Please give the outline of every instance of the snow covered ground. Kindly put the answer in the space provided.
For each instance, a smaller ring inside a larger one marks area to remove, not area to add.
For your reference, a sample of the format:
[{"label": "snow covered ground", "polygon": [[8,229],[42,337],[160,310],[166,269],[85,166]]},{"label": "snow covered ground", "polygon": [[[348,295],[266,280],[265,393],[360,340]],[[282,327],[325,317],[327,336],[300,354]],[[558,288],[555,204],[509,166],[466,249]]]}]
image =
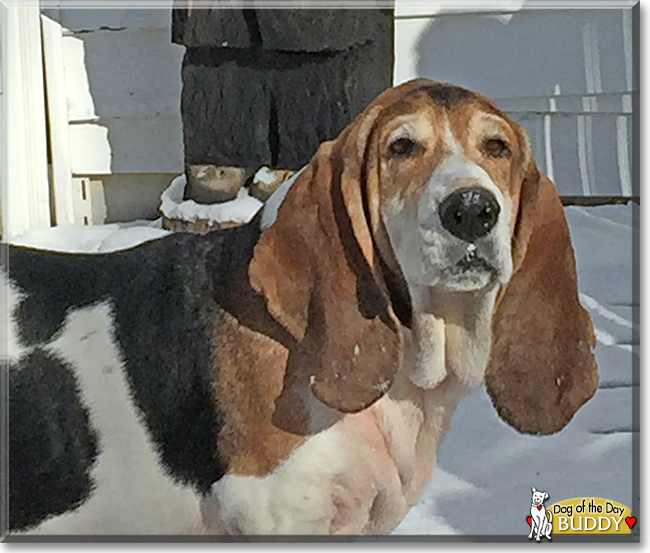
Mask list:
[{"label": "snow covered ground", "polygon": [[11,244],[53,251],[64,251],[76,253],[104,253],[129,248],[146,241],[162,237],[170,232],[162,228],[162,218],[154,221],[139,220],[127,223],[116,223],[83,227],[70,225],[66,225],[50,228],[37,228],[15,237],[9,238]]},{"label": "snow covered ground", "polygon": [[396,530],[396,534],[528,535],[529,527],[525,520],[530,508],[531,486],[549,492],[547,506],[564,499],[590,496],[614,500],[634,509],[633,497],[639,498],[638,480],[634,489],[632,479],[632,442],[638,439],[638,419],[633,422],[632,409],[633,388],[639,383],[633,380],[633,363],[638,361],[638,322],[639,297],[633,297],[632,278],[633,273],[632,256],[633,234],[638,238],[639,207],[631,203],[627,206],[567,207],[566,212],[576,253],[582,303],[592,315],[597,331],[598,344],[595,350],[600,370],[600,386],[594,397],[580,410],[566,428],[556,435],[542,437],[521,435],[498,418],[483,387],[462,401],[452,421],[451,430],[442,444],[433,477],[419,504],[414,507]]},{"label": "snow covered ground", "polygon": [[[600,368],[600,387],[593,399],[584,406],[564,430],[554,436],[540,437],[520,435],[498,418],[484,389],[480,389],[460,403],[447,438],[442,444],[432,480],[422,498],[396,530],[395,534],[527,535],[529,528],[525,520],[530,506],[531,486],[549,492],[548,505],[568,498],[590,496],[614,500],[634,509],[634,499],[639,497],[638,481],[634,489],[632,478],[632,442],[638,439],[638,421],[632,422],[632,393],[637,383],[633,378],[633,364],[638,355],[638,297],[633,297],[632,280],[633,271],[632,258],[633,235],[638,238],[638,206],[631,204],[626,206],[570,207],[566,209],[576,253],[582,302],[592,315],[597,331],[598,344],[596,353]],[[49,249],[96,252],[123,248],[165,234],[158,221],[79,228],[63,228],[34,231],[17,238],[13,242]]]}]

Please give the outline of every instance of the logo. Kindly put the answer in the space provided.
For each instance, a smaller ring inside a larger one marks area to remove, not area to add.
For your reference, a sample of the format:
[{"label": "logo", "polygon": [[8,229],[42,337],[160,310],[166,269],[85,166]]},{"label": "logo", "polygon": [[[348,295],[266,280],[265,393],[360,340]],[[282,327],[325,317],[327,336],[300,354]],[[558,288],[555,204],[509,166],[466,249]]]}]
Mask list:
[{"label": "logo", "polygon": [[563,500],[549,507],[555,516],[554,527],[554,533],[557,535],[561,534],[570,535],[580,534],[584,535],[613,534],[631,534],[637,520],[632,514],[631,509],[618,502],[602,498],[590,497]]},{"label": "logo", "polygon": [[551,534],[553,529],[552,522],[552,512],[544,507],[544,502],[550,495],[544,491],[538,491],[534,486],[532,489],[532,498],[530,511],[530,515],[526,519],[531,528],[528,537],[531,540],[535,534],[535,540],[538,542],[544,537],[551,541]]},{"label": "logo", "polygon": [[539,491],[533,487],[530,514],[525,518],[530,527],[528,539],[539,541],[543,538],[551,540],[551,535],[621,535],[630,534],[637,523],[637,518],[633,516],[631,510],[624,505],[615,501],[602,498],[590,497],[566,499],[546,507],[543,503],[550,497],[546,491]]}]

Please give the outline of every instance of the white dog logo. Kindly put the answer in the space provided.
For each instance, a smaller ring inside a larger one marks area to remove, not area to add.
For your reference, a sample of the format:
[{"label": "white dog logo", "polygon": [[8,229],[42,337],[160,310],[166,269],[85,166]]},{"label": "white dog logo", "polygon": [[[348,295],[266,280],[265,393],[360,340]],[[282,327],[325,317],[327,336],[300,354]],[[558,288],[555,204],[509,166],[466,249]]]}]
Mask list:
[{"label": "white dog logo", "polygon": [[[539,542],[542,535],[551,541],[552,523],[552,515],[551,510],[547,511],[544,505],[544,500],[549,497],[548,493],[543,491],[538,491],[533,486],[532,491],[532,503],[530,511],[530,516],[527,520],[531,527],[528,539],[532,539],[534,531],[536,530],[536,535],[535,539]],[[548,519],[546,514],[548,511]]]}]

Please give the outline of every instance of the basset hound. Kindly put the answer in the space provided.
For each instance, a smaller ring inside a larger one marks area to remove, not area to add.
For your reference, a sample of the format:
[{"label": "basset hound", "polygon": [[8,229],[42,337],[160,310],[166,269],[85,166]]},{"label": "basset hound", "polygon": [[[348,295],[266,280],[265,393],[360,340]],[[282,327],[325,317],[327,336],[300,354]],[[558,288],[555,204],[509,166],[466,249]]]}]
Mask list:
[{"label": "basset hound", "polygon": [[89,256],[51,254],[13,247],[9,254],[7,311],[10,400],[10,517],[17,531],[60,533],[356,534],[389,532],[399,524],[431,478],[436,456],[459,400],[484,381],[499,416],[522,433],[547,434],[559,431],[594,393],[598,383],[592,322],[578,298],[574,255],[561,202],[553,183],[537,169],[526,133],[485,96],[456,86],[420,79],[387,90],[334,140],[324,143],[291,185],[281,186],[250,225],[201,235],[173,235],[115,254]]}]

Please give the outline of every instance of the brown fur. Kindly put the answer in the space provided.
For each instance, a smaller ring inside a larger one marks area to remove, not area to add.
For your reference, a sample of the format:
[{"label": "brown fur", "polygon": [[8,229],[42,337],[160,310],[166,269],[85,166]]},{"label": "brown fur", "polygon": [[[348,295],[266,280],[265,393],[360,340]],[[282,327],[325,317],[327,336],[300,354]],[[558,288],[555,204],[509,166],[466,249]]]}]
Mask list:
[{"label": "brown fur", "polygon": [[579,301],[574,256],[564,211],[554,185],[545,175],[541,175],[533,173],[525,180],[516,232],[513,238],[514,248],[515,272],[509,283],[501,292],[493,322],[493,336],[491,357],[486,374],[486,386],[499,415],[520,432],[550,434],[558,431],[566,425],[580,406],[594,394],[598,384],[598,370],[592,350],[595,343],[591,319]]},{"label": "brown fur", "polygon": [[290,374],[289,367],[296,364],[289,354],[296,349],[295,340],[268,312],[262,298],[251,288],[244,268],[242,272],[233,276],[227,291],[217,288],[215,292],[224,309],[216,326],[213,341],[216,396],[224,419],[219,438],[219,452],[230,473],[253,476],[263,476],[270,472],[300,444],[308,430],[309,418],[300,401],[280,402],[278,398],[291,397],[294,393],[293,382],[287,378]]},{"label": "brown fur", "polygon": [[359,190],[345,173],[341,152],[331,152],[332,144],[325,144],[320,148],[305,175],[295,185],[298,189],[292,190],[281,207],[276,223],[265,233],[257,246],[249,271],[254,288],[266,296],[270,312],[291,331],[305,360],[305,369],[314,395],[325,404],[341,412],[354,412],[364,409],[381,397],[390,386],[401,362],[401,333],[385,285],[381,282],[370,231],[365,217]]},{"label": "brown fur", "polygon": [[[598,378],[592,351],[593,335],[590,318],[578,301],[574,258],[566,222],[554,185],[534,167],[525,133],[489,100],[474,93],[420,79],[385,92],[334,141],[323,144],[289,192],[280,209],[276,222],[262,234],[249,267],[236,279],[238,284],[220,292],[227,309],[215,332],[215,363],[219,368],[216,387],[225,422],[220,437],[220,453],[228,463],[228,473],[262,476],[269,473],[315,430],[306,397],[311,395],[341,414],[364,411],[386,393],[403,362],[403,330],[410,325],[412,308],[407,285],[391,248],[381,215],[380,204],[395,195],[418,196],[443,152],[437,149],[429,158],[417,160],[400,177],[381,157],[386,126],[395,118],[418,110],[426,114],[436,133],[443,107],[456,136],[471,142],[483,113],[502,121],[502,130],[514,145],[512,160],[479,161],[515,205],[512,222],[515,275],[501,292],[493,323],[492,354],[486,377],[487,386],[499,415],[521,432],[557,432],[595,391]],[[465,322],[468,311],[462,306],[453,308]],[[344,416],[339,413],[327,425]]]}]

